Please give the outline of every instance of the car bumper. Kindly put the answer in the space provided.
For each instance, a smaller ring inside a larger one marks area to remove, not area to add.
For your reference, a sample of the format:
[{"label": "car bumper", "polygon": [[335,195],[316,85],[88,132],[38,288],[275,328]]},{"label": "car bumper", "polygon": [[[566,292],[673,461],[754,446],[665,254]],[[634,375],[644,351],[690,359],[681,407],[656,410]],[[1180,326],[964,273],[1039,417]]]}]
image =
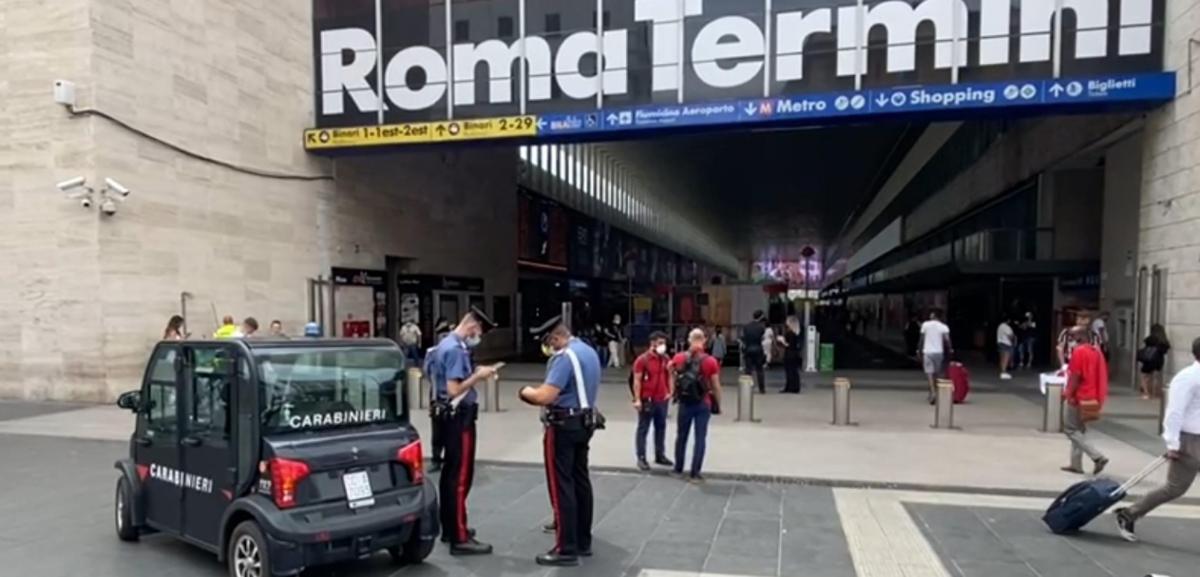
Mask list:
[{"label": "car bumper", "polygon": [[415,530],[420,531],[419,539],[436,540],[439,530],[436,492],[428,484],[418,488],[410,488],[377,495],[375,506],[349,513],[345,503],[275,511],[261,519],[270,550],[271,565],[274,573],[281,575],[297,574],[307,567],[366,557],[378,551],[407,543]]}]

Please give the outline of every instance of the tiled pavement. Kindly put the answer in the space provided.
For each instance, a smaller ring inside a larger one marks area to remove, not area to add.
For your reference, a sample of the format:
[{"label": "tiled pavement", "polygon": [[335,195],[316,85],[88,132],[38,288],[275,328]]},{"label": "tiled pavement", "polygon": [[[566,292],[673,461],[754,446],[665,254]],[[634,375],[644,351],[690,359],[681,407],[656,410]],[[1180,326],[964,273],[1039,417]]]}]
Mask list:
[{"label": "tiled pavement", "polygon": [[[383,556],[306,573],[321,576],[505,577],[509,576],[664,577],[728,576],[833,577],[937,577],[1082,576],[1140,577],[1152,571],[1172,576],[1193,575],[1200,564],[1200,507],[1171,507],[1142,523],[1143,545],[1131,545],[1118,541],[1107,519],[1080,536],[1058,537],[1048,534],[1037,518],[1045,499],[968,494],[931,493],[713,481],[697,487],[660,475],[596,474],[596,555],[578,569],[547,570],[532,563],[533,556],[551,545],[539,528],[549,517],[543,473],[535,467],[481,467],[470,503],[471,524],[498,549],[494,556],[452,559],[441,546],[425,565],[396,568]],[[0,435],[0,487],[6,488],[0,504],[0,562],[3,574],[108,577],[169,573],[174,577],[218,576],[225,573],[212,556],[166,538],[152,536],[135,545],[118,543],[111,528],[112,461],[126,451],[123,443],[38,436]]]}]

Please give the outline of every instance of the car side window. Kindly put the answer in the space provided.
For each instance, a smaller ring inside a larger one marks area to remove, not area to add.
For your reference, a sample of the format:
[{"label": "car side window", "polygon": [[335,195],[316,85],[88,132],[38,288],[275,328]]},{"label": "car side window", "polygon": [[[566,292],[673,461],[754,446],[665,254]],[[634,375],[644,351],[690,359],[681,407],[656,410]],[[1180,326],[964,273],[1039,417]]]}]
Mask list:
[{"label": "car side window", "polygon": [[149,402],[145,415],[147,430],[150,434],[176,434],[178,429],[175,361],[179,351],[177,347],[163,346],[157,350],[151,366],[146,393]]},{"label": "car side window", "polygon": [[190,434],[201,435],[219,439],[228,439],[230,434],[229,398],[233,391],[233,372],[236,359],[232,350],[225,348],[198,348],[193,350],[194,360],[191,382],[187,383],[191,401],[188,412],[188,429]]}]

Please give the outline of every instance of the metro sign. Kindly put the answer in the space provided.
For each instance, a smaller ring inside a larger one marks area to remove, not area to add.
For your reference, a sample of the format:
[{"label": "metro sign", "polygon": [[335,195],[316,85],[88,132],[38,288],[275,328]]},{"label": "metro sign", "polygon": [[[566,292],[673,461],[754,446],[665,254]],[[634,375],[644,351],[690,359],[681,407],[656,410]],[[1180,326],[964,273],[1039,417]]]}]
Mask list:
[{"label": "metro sign", "polygon": [[[834,43],[837,48],[835,76],[852,77],[866,72],[868,51],[858,49],[859,40],[882,28],[887,37],[886,74],[916,71],[918,28],[927,23],[933,25],[934,68],[968,67],[968,43],[976,45],[977,67],[1009,65],[1014,41],[1018,63],[1050,62],[1052,55],[1052,24],[1056,0],[979,0],[978,37],[968,38],[968,7],[964,0],[887,0],[856,6],[834,6],[772,13],[769,35],[760,21],[743,16],[721,16],[699,25],[704,13],[704,0],[607,0],[607,5],[633,1],[634,20],[650,24],[651,91],[655,93],[678,91],[683,65],[704,85],[721,90],[742,87],[760,78],[769,61],[772,81],[793,82],[805,78],[805,48],[816,39]],[[421,45],[404,47],[383,64],[384,105],[387,110],[426,111],[445,101],[452,75],[454,107],[514,103],[512,69],[524,53],[528,102],[552,100],[552,83],[557,85],[564,99],[595,99],[602,85],[605,96],[627,95],[629,88],[629,29],[604,29],[602,39],[592,30],[565,35],[555,51],[544,37],[532,35],[510,42],[498,39],[452,45],[449,62],[444,51]],[[318,29],[319,116],[328,121],[345,114],[377,113],[381,97],[370,84],[377,74],[375,52],[379,44],[371,26]],[[1073,13],[1076,27],[1074,53],[1063,57],[1079,60],[1147,55],[1152,53],[1154,0],[1061,0],[1063,9]],[[679,12],[681,5],[690,28],[700,26],[681,57]],[[602,53],[602,78],[581,74],[581,63]],[[477,70],[486,70],[486,100],[477,103]],[[1109,28],[1117,29],[1115,46],[1109,46]],[[1011,36],[1015,18],[1020,34],[1015,40]]]}]

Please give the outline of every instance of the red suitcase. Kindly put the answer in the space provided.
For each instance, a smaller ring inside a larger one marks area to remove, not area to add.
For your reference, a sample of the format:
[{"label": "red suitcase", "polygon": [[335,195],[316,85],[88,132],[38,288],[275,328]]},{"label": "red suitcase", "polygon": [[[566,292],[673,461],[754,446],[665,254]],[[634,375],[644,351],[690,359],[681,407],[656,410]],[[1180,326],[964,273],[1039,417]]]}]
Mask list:
[{"label": "red suitcase", "polygon": [[962,363],[954,361],[949,364],[947,372],[949,378],[953,384],[953,402],[956,404],[964,403],[969,393],[970,389],[969,372]]}]

